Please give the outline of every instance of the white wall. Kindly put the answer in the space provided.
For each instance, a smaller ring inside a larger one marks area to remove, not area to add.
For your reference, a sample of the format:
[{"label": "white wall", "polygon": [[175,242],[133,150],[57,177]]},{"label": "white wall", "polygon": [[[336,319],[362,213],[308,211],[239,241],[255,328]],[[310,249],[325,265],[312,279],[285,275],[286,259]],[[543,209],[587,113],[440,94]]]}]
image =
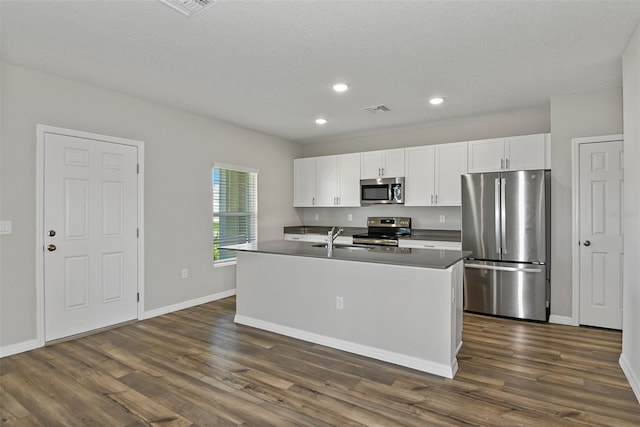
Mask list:
[{"label": "white wall", "polygon": [[639,401],[640,401],[640,278],[638,274],[638,266],[640,262],[640,189],[638,185],[640,179],[640,29],[639,25],[623,53],[624,140],[625,161],[624,174],[625,185],[624,198],[625,209],[624,224],[624,254],[625,259],[623,277],[623,344],[620,362]]},{"label": "white wall", "polygon": [[[0,346],[12,345],[34,339],[36,334],[35,289],[36,123],[145,141],[145,243],[146,257],[145,312],[232,289],[235,284],[235,267],[212,268],[212,204],[211,167],[214,161],[259,168],[259,239],[264,240],[282,238],[282,226],[301,223],[292,205],[292,160],[300,153],[298,144],[222,122],[81,83],[3,63],[0,67],[1,109],[1,147],[0,220],[13,220],[13,235],[0,236]],[[186,281],[179,278],[182,267],[190,268],[190,277]]]},{"label": "white wall", "polygon": [[[497,137],[544,133],[550,132],[549,107],[547,107],[452,120],[413,128],[397,128],[359,134],[346,137],[326,139],[303,145],[303,157],[308,157],[394,148],[476,140]],[[374,115],[371,120],[376,120]]]},{"label": "white wall", "polygon": [[572,236],[571,232],[573,224],[572,211],[572,169],[571,146],[573,138],[615,134],[622,134],[622,88],[615,88],[607,90],[585,93],[557,96],[551,98],[551,153],[552,175],[552,238],[551,311],[552,315],[564,317],[568,323],[575,316],[572,312]]}]

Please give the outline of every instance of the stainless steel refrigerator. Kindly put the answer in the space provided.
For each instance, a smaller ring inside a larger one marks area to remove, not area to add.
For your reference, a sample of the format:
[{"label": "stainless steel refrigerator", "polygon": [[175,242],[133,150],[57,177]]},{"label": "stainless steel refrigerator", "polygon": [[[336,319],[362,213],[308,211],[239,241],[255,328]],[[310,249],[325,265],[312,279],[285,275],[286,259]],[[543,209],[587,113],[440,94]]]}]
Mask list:
[{"label": "stainless steel refrigerator", "polygon": [[472,251],[472,256],[465,260],[464,277],[464,310],[509,317],[543,321],[548,321],[550,300],[550,170],[531,170],[493,173],[470,174],[462,175],[462,249]]}]

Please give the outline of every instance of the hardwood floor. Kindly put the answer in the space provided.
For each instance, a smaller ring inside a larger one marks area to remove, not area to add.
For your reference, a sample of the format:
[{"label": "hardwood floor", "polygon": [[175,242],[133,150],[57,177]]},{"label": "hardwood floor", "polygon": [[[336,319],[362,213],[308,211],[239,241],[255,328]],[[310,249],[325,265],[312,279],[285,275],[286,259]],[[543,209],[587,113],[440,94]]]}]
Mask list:
[{"label": "hardwood floor", "polygon": [[464,345],[458,356],[460,367],[455,379],[451,380],[255,329],[234,324],[235,298],[222,300],[28,352],[0,359],[0,408],[3,426],[139,426],[148,425],[177,426],[358,426],[519,426],[640,426],[640,406],[618,365],[622,335],[615,331],[522,322],[465,314],[463,335]]}]

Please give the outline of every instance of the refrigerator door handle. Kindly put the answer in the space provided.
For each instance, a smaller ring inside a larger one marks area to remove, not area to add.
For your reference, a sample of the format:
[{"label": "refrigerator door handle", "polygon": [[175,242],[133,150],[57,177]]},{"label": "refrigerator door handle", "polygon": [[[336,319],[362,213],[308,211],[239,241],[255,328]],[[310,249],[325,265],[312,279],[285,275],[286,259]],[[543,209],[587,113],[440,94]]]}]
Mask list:
[{"label": "refrigerator door handle", "polygon": [[537,273],[541,273],[543,269],[537,268],[528,268],[508,267],[494,266],[490,265],[474,264],[465,264],[464,267],[469,268],[491,270],[501,271],[514,272]]},{"label": "refrigerator door handle", "polygon": [[508,253],[506,243],[507,239],[506,232],[506,179],[502,178],[500,187],[501,187],[500,197],[501,203],[501,215],[500,213],[501,219],[501,246],[503,255]]},{"label": "refrigerator door handle", "polygon": [[500,197],[497,196],[500,194],[500,179],[496,177],[495,182],[495,193],[494,191],[495,199],[495,207],[494,211],[495,221],[495,239],[496,253],[501,255],[501,247],[500,242],[501,244],[500,221]]}]

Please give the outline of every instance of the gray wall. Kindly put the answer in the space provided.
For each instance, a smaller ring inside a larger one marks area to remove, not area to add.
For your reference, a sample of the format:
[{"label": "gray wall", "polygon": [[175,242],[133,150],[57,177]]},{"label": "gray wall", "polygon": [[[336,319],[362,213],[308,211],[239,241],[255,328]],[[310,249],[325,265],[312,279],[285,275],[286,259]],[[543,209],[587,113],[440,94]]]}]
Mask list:
[{"label": "gray wall", "polygon": [[[282,238],[282,226],[301,223],[292,205],[292,160],[300,153],[298,144],[222,122],[76,82],[2,63],[1,68],[1,119],[0,220],[13,220],[13,234],[0,237],[0,347],[35,339],[36,327],[35,279],[36,163],[36,123],[145,141],[145,223],[146,277],[145,310],[149,311],[235,288],[235,267],[212,268],[212,203],[211,168],[214,161],[259,168],[259,238],[263,240]],[[180,279],[180,270],[183,266],[190,269],[190,279]]]},{"label": "gray wall", "polygon": [[624,297],[623,310],[623,341],[621,362],[640,402],[640,279],[638,275],[638,266],[640,262],[640,193],[638,186],[640,178],[640,24],[631,39],[623,55],[624,119],[625,183],[624,201],[625,205],[624,228],[625,237],[624,244],[625,261],[624,266],[623,293]]},{"label": "gray wall", "polygon": [[382,149],[427,145],[483,139],[496,137],[546,133],[550,131],[549,110],[547,106],[542,108],[487,115],[435,123],[422,127],[390,129],[339,138],[327,139],[304,144],[302,157],[306,157],[367,151]]},{"label": "gray wall", "polygon": [[622,134],[622,88],[608,90],[552,97],[551,102],[551,153],[552,175],[552,240],[551,313],[558,316],[573,317],[572,308],[572,229],[573,225],[572,210],[572,168],[571,147],[573,138],[618,134]]}]

